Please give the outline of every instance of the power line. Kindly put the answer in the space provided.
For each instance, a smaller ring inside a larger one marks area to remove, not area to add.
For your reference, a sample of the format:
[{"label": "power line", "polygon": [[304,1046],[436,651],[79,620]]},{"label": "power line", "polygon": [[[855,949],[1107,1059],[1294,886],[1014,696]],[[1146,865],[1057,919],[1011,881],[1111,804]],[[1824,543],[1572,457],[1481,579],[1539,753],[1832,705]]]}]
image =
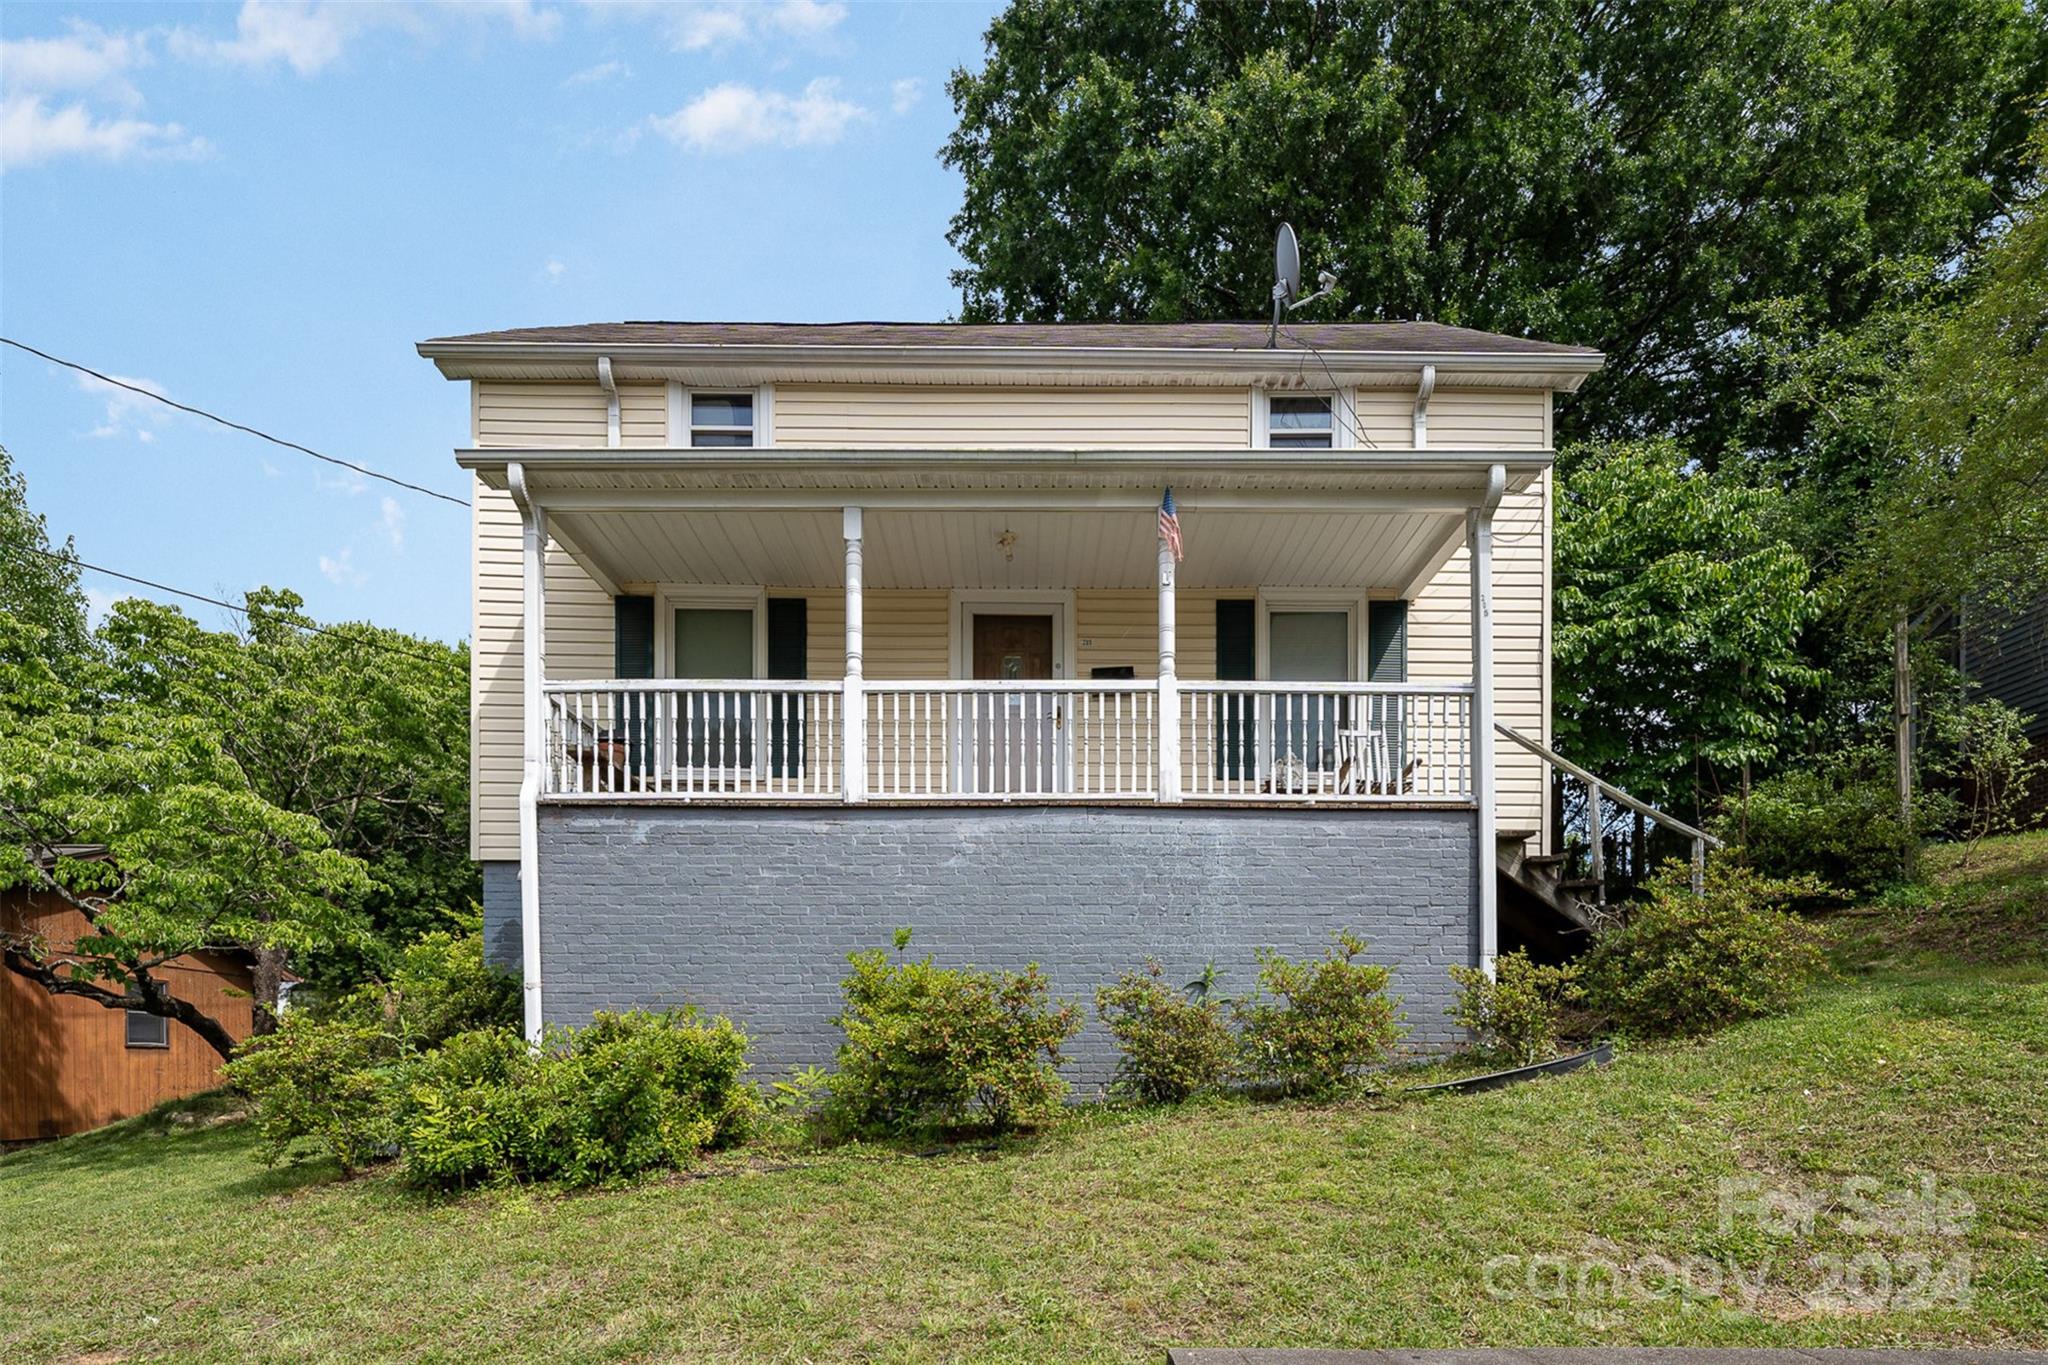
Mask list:
[{"label": "power line", "polygon": [[1351,416],[1345,416],[1344,387],[1338,384],[1335,375],[1321,351],[1283,323],[1276,331],[1314,357],[1322,368],[1332,387],[1332,415],[1349,433],[1355,442],[1367,448],[1377,448],[1376,444],[1358,425],[1356,421],[1355,399],[1351,405]]},{"label": "power line", "polygon": [[468,509],[470,505],[466,500],[385,474],[355,463],[319,452],[308,447],[218,415],[209,411],[172,400],[164,395],[100,372],[79,363],[60,358],[11,338],[0,336],[0,342],[55,364],[87,375],[102,382],[280,446],[362,475]]},{"label": "power line", "polygon": [[[55,562],[92,571],[109,577],[249,616],[251,611],[247,606],[171,586],[30,545],[15,547]],[[292,622],[293,627],[313,633],[333,636],[339,639],[442,666],[450,666],[453,661],[396,645],[380,639],[307,622]]]}]

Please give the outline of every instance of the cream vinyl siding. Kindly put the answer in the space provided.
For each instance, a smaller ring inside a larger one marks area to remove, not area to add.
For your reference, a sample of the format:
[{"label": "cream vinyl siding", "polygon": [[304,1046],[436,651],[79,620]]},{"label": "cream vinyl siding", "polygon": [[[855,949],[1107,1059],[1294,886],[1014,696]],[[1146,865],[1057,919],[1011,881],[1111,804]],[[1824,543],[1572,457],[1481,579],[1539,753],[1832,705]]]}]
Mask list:
[{"label": "cream vinyl siding", "polygon": [[1427,445],[1437,449],[1544,449],[1548,444],[1550,403],[1548,391],[1438,390],[1429,402]]},{"label": "cream vinyl siding", "polygon": [[1413,396],[1409,393],[1381,390],[1360,390],[1355,393],[1353,406],[1345,410],[1355,430],[1351,433],[1353,446],[1362,449],[1406,449],[1412,446],[1413,420]]},{"label": "cream vinyl siding", "polygon": [[[523,765],[521,710],[523,680],[520,521],[509,493],[473,484],[471,853],[481,861],[518,857],[517,800]],[[597,385],[476,382],[472,390],[473,439],[478,446],[605,446],[607,425],[605,394]],[[612,601],[563,550],[551,543],[547,552],[547,676],[554,678],[610,677],[615,670]],[[656,416],[665,425],[665,397],[655,384]],[[621,385],[622,428],[629,432],[627,388]]]},{"label": "cream vinyl siding", "polygon": [[[771,414],[777,446],[816,448],[1251,448],[1252,401],[1248,388],[1055,389],[778,384]],[[517,857],[516,799],[522,761],[518,519],[508,495],[476,485],[473,518],[472,852],[481,859]],[[1502,721],[1548,742],[1549,482],[1505,501],[1496,528],[1496,684]],[[479,447],[604,447],[607,395],[590,382],[472,382],[472,442]],[[869,590],[866,601],[866,672],[876,679],[944,678],[950,670],[948,592]],[[1540,391],[1438,389],[1429,406],[1429,445],[1435,449],[1546,449],[1550,438],[1550,395]],[[607,677],[613,672],[612,603],[558,547],[549,546],[548,671],[551,677]],[[1129,664],[1141,678],[1156,674],[1154,600],[1149,590],[1076,592],[1074,674],[1084,680],[1093,667]],[[1412,604],[1409,677],[1419,682],[1469,679],[1469,614],[1465,555],[1462,549]],[[1179,673],[1190,680],[1214,678],[1214,600],[1257,595],[1257,587],[1179,593]],[[1505,743],[1499,749],[1502,828],[1540,829],[1549,821],[1543,776],[1535,760]],[[1360,389],[1355,398],[1361,449],[1408,449],[1412,437],[1413,392]],[[769,592],[809,598],[810,677],[836,679],[843,671],[843,596],[833,587]],[[665,385],[635,381],[619,384],[622,446],[668,445]]]},{"label": "cream vinyl siding", "polygon": [[[1494,527],[1495,659],[1495,702],[1498,721],[1549,745],[1549,477],[1548,473],[1524,493],[1507,495],[1496,514]],[[1470,680],[1470,585],[1468,552],[1461,548],[1409,607],[1409,680],[1461,682]],[[1541,761],[1504,739],[1496,745],[1499,828],[1547,831],[1549,820],[1546,777]]]},{"label": "cream vinyl siding", "polygon": [[[1131,665],[1139,679],[1158,677],[1157,597],[1153,591],[1095,590],[1075,593],[1077,659],[1076,678],[1086,680],[1094,667]],[[1176,657],[1178,677],[1191,680],[1213,680],[1216,675],[1216,601],[1220,598],[1252,598],[1256,589],[1200,590],[1176,589]]]},{"label": "cream vinyl siding", "polygon": [[846,449],[932,447],[963,449],[1250,448],[1250,391],[1244,388],[1056,389],[812,385],[778,384],[773,404],[774,442],[779,447]]}]

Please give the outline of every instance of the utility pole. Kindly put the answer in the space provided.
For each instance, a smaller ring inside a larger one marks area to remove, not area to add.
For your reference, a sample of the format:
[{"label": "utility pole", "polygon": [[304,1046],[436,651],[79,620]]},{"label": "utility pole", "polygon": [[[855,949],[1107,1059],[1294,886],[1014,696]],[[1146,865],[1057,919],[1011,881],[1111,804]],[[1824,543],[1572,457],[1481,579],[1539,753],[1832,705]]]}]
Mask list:
[{"label": "utility pole", "polygon": [[1901,823],[1907,830],[1911,830],[1913,810],[1913,765],[1912,692],[1909,646],[1909,622],[1907,612],[1902,608],[1896,614],[1894,628],[1894,687],[1893,691],[1897,790]]}]

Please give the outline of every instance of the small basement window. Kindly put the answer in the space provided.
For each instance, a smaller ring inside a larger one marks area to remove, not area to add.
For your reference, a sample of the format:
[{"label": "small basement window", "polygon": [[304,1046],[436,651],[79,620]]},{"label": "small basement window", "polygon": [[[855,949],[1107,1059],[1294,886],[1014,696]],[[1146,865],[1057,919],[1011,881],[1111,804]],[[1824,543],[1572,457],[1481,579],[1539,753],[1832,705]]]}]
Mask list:
[{"label": "small basement window", "polygon": [[1267,444],[1269,448],[1333,448],[1335,433],[1332,398],[1328,395],[1312,396],[1274,396],[1267,398]]},{"label": "small basement window", "polygon": [[754,445],[755,402],[752,393],[695,393],[690,395],[690,446],[695,447],[750,447]]},{"label": "small basement window", "polygon": [[146,1048],[169,1048],[168,1019],[163,1016],[139,1010],[128,1010],[126,1014],[126,1027],[125,1044],[129,1049]]}]

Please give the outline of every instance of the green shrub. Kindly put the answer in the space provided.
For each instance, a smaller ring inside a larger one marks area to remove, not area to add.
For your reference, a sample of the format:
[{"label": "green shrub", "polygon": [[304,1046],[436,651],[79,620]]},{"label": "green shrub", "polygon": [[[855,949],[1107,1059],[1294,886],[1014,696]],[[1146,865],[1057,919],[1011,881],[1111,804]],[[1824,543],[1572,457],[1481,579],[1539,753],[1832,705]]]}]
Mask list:
[{"label": "green shrub", "polygon": [[930,958],[902,960],[910,931],[896,933],[897,961],[880,949],[850,955],[852,970],[842,983],[845,1006],[836,1020],[845,1035],[826,1113],[831,1126],[849,1133],[906,1136],[982,1125],[999,1133],[1055,1113],[1068,1087],[1058,1074],[1062,1045],[1081,1025],[1073,1005],[1049,1000],[1049,983],[1035,963],[1016,973],[937,967]]},{"label": "green shrub", "polygon": [[461,934],[436,930],[404,949],[389,985],[369,985],[330,1001],[287,1009],[273,1033],[246,1041],[226,1069],[229,1079],[252,1098],[266,1157],[274,1163],[306,1139],[325,1149],[349,1174],[391,1149],[394,1110],[402,1103],[402,1071],[422,1052],[461,1032],[504,1024],[516,1018],[519,991],[515,979],[485,963],[480,927]]},{"label": "green shrub", "polygon": [[393,1127],[407,1179],[417,1185],[447,1187],[506,1181],[536,1166],[536,1142],[525,1088],[535,1063],[525,1039],[509,1028],[491,1028],[458,1034],[412,1060],[394,1088]]},{"label": "green shrub", "polygon": [[536,1053],[507,1030],[461,1034],[408,1069],[396,1131],[408,1178],[426,1185],[458,1186],[518,1179],[554,1179],[575,1187],[610,1182],[654,1168],[688,1166],[703,1152],[744,1138],[759,1107],[753,1090],[743,1083],[747,1037],[726,1019],[705,1022],[694,1012],[598,1014],[587,1028],[556,1031]]},{"label": "green shrub", "polygon": [[1700,1034],[1743,1019],[1783,1012],[1825,967],[1822,932],[1783,907],[1824,893],[1813,879],[1784,880],[1764,877],[1730,857],[1709,859],[1703,898],[1690,893],[1690,869],[1671,863],[1650,883],[1648,899],[1632,908],[1620,926],[1601,932],[1583,963],[1588,1002],[1623,1032],[1646,1036]]},{"label": "green shrub", "polygon": [[1357,1069],[1384,1061],[1405,1031],[1398,1022],[1397,1001],[1385,994],[1390,975],[1387,968],[1359,961],[1367,945],[1356,936],[1342,932],[1319,960],[1297,963],[1271,951],[1260,952],[1259,992],[1232,1005],[1240,1024],[1242,1070],[1248,1079],[1275,1084],[1285,1093],[1323,1099],[1342,1093],[1357,1083]]},{"label": "green shrub", "polygon": [[354,1007],[325,1014],[287,1010],[272,1033],[246,1041],[225,1068],[229,1080],[255,1100],[255,1122],[267,1160],[274,1163],[288,1155],[306,1139],[335,1159],[345,1174],[352,1174],[387,1151],[392,1136],[387,1071],[397,1049],[373,1012]]},{"label": "green shrub", "polygon": [[1221,1004],[1204,993],[1200,1000],[1164,984],[1161,965],[1148,959],[1143,972],[1125,972],[1115,984],[1097,989],[1096,1012],[1117,1042],[1120,1054],[1115,1085],[1120,1091],[1147,1103],[1177,1103],[1220,1086],[1228,1076],[1237,1045],[1225,1020]]},{"label": "green shrub", "polygon": [[520,987],[516,977],[486,962],[481,929],[461,934],[438,930],[422,936],[403,950],[389,980],[389,1008],[401,1046],[430,1047],[458,1034],[480,1029],[514,1026],[520,1022]]},{"label": "green shrub", "polygon": [[1580,968],[1575,964],[1553,966],[1536,964],[1521,949],[1497,957],[1492,978],[1478,967],[1453,966],[1447,971],[1460,990],[1456,1003],[1448,1012],[1458,1024],[1472,1032],[1483,1046],[1516,1065],[1530,1065],[1544,1060],[1557,1052],[1559,1022],[1563,1009],[1581,999],[1584,990],[1578,983]]},{"label": "green shrub", "polygon": [[1810,769],[1789,771],[1755,784],[1747,801],[1733,802],[1715,824],[1715,833],[1741,848],[1745,860],[1768,878],[1813,877],[1862,898],[1904,878],[1926,821],[1939,817],[1933,806],[1923,803],[1919,827],[1909,827],[1901,817],[1894,780],[1877,770],[1875,753],[1843,755]]}]

